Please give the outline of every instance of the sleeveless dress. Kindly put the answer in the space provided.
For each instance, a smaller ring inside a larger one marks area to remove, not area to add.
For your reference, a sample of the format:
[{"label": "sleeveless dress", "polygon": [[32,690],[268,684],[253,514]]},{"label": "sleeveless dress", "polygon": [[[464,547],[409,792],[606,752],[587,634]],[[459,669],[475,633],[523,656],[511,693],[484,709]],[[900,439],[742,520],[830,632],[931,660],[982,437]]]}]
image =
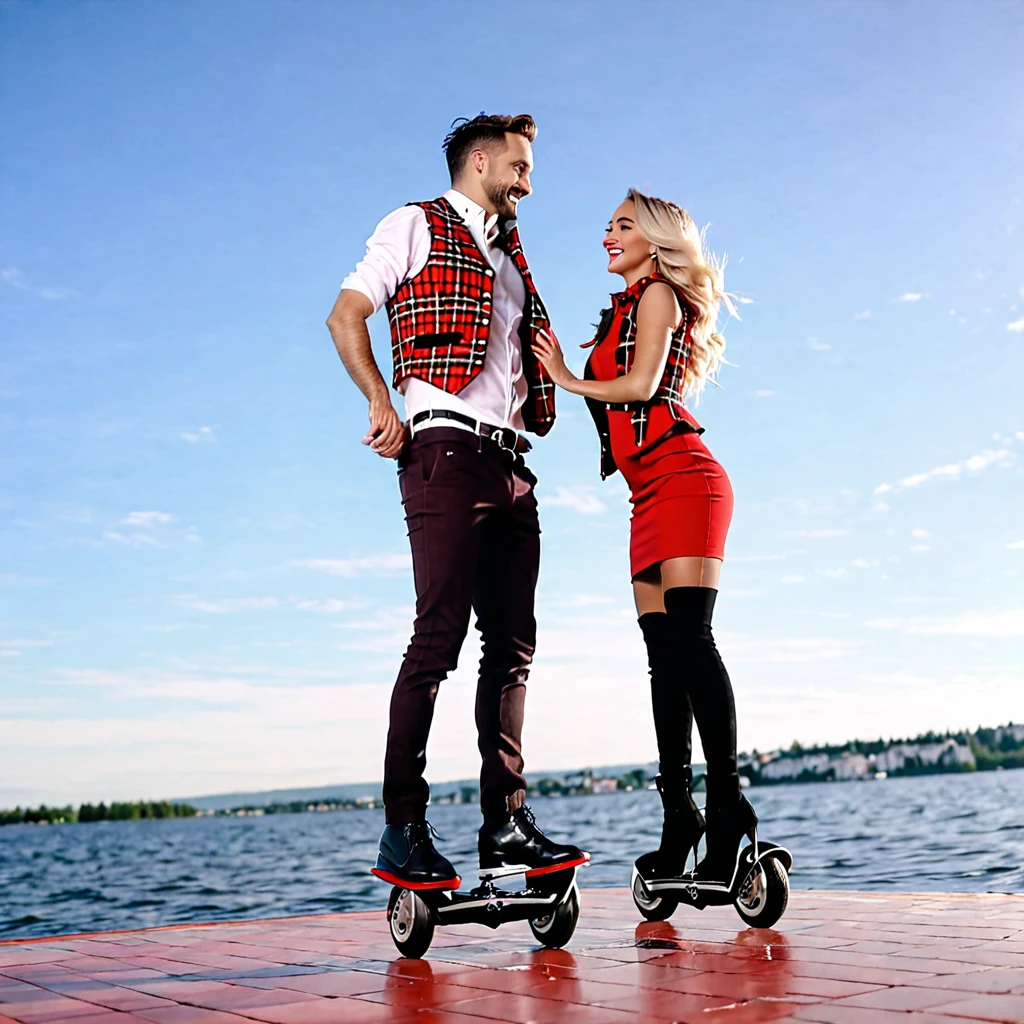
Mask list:
[{"label": "sleeveless dress", "polygon": [[[665,559],[686,556],[722,558],[733,509],[733,493],[727,474],[700,438],[703,429],[679,401],[665,397],[681,392],[668,378],[685,373],[685,360],[670,358],[662,384],[652,401],[621,406],[589,402],[604,443],[610,448],[603,461],[609,472],[621,471],[631,491],[630,558],[632,577]],[[636,308],[645,289],[658,278],[643,278],[625,291],[612,295],[612,308],[604,314],[587,366],[586,377],[597,380],[615,380],[632,361],[632,349],[636,328]],[[687,342],[672,351],[689,353],[686,313],[672,341]],[[682,295],[676,291],[684,310],[688,308]],[[604,415],[608,418],[606,431],[602,431]]]}]

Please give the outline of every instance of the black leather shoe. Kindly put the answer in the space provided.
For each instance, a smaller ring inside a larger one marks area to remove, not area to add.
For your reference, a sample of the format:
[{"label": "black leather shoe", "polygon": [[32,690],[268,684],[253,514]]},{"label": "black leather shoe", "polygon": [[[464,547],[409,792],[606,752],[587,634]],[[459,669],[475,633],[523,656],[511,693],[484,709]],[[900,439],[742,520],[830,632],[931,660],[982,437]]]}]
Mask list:
[{"label": "black leather shoe", "polygon": [[387,882],[412,888],[456,888],[460,880],[452,864],[438,852],[431,837],[437,835],[428,822],[389,824],[385,826],[380,841],[377,861],[373,873]]},{"label": "black leather shoe", "polygon": [[559,844],[552,841],[541,832],[530,809],[524,806],[515,812],[506,820],[491,824],[485,823],[479,832],[478,843],[481,876],[505,875],[528,871],[532,874],[556,871],[586,863],[590,857],[576,846]]}]

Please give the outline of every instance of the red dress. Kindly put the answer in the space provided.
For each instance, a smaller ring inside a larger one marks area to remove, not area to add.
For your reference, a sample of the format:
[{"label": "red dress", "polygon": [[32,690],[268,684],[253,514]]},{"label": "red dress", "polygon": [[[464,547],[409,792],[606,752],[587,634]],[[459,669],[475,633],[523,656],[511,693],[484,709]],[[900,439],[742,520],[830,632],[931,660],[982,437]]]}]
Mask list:
[{"label": "red dress", "polygon": [[[703,429],[681,403],[682,387],[689,354],[693,312],[677,289],[684,316],[675,334],[664,379],[652,401],[619,406],[588,400],[604,444],[603,476],[620,469],[631,491],[632,512],[630,542],[631,573],[634,577],[648,567],[670,558],[688,556],[723,558],[727,533],[733,510],[733,492],[725,471],[700,439]],[[627,372],[632,360],[636,328],[636,309],[645,288],[659,278],[645,278],[612,297],[612,309],[604,313],[585,376],[597,380],[611,380]]]}]

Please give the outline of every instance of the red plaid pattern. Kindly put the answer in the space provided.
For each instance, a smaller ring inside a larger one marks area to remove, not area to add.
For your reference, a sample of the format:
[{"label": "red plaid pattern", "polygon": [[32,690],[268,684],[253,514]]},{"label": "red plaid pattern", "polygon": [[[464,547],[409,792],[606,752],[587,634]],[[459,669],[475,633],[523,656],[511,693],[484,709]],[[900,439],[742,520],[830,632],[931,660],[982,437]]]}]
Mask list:
[{"label": "red plaid pattern", "polygon": [[[395,386],[410,375],[453,394],[458,394],[483,370],[492,306],[494,271],[478,247],[465,223],[448,201],[443,198],[417,204],[426,214],[431,236],[431,250],[422,272],[403,282],[385,305],[391,327]],[[549,327],[548,315],[536,289],[519,240],[515,226],[502,239],[508,255],[523,277],[526,298],[521,330],[523,368],[529,390],[522,412],[526,429],[543,436],[550,430],[555,418],[553,383],[532,353],[532,344],[538,331]]]},{"label": "red plaid pattern", "polygon": [[682,317],[672,336],[664,374],[653,398],[647,402],[621,403],[601,403],[605,409],[630,412],[637,447],[645,442],[651,406],[657,403],[666,403],[674,420],[681,421],[687,419],[683,397],[686,371],[692,348],[692,329],[695,319],[694,312],[682,292],[669,281],[657,274],[643,278],[624,291],[613,295],[611,308],[603,311],[596,335],[590,344],[595,345],[614,332],[618,339],[615,356],[618,375],[624,376],[631,367],[635,352],[637,310],[642,296],[647,287],[656,282],[668,283],[676,293],[682,312]]}]

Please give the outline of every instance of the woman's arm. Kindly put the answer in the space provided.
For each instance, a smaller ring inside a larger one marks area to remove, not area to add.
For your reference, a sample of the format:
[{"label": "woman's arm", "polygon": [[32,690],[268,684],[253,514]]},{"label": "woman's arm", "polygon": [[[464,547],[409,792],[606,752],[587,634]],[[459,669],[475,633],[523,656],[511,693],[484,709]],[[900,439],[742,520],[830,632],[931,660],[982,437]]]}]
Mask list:
[{"label": "woman's arm", "polygon": [[552,336],[541,335],[533,351],[555,383],[567,391],[603,402],[617,404],[650,400],[655,393],[664,373],[673,331],[680,320],[681,314],[676,296],[669,285],[657,282],[645,289],[637,310],[637,331],[633,364],[628,373],[612,380],[598,381],[577,378],[567,367],[557,340]]}]

